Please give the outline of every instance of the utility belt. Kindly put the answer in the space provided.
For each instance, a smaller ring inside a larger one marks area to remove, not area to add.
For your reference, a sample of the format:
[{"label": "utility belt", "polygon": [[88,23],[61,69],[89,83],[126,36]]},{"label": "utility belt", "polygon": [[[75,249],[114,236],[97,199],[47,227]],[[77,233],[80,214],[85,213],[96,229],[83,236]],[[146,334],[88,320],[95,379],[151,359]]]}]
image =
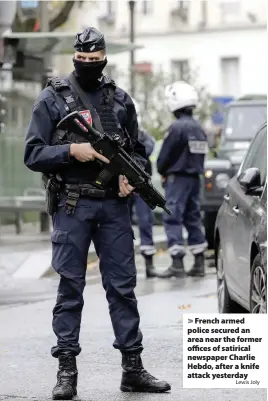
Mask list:
[{"label": "utility belt", "polygon": [[99,198],[99,199],[107,197],[108,193],[108,190],[103,189],[99,189],[90,184],[77,184],[79,185],[73,184],[65,184],[64,187],[64,194],[68,195],[68,193],[78,193],[80,197]]},{"label": "utility belt", "polygon": [[95,186],[91,184],[65,184],[63,192],[67,197],[65,207],[66,214],[74,214],[75,209],[79,198],[99,199],[99,200],[103,199],[112,198],[118,198],[118,194],[119,190],[113,189],[102,189]]},{"label": "utility belt", "polygon": [[43,180],[45,184],[46,191],[46,195],[47,213],[52,216],[58,210],[58,206],[60,198],[62,194],[66,195],[67,197],[65,205],[65,212],[69,215],[74,214],[79,198],[99,199],[112,198],[118,198],[118,189],[106,189],[98,188],[91,184],[65,184],[59,175],[50,175],[48,176],[43,174]]}]

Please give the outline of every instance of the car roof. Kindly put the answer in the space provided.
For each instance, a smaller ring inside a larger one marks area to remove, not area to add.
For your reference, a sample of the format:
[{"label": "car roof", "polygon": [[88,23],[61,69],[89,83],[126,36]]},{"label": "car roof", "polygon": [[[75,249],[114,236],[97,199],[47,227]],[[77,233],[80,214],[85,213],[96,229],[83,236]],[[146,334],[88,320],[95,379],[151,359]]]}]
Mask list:
[{"label": "car roof", "polygon": [[229,103],[228,104],[226,107],[227,109],[231,107],[246,106],[266,106],[267,104],[267,99],[255,99],[253,100],[236,100]]}]

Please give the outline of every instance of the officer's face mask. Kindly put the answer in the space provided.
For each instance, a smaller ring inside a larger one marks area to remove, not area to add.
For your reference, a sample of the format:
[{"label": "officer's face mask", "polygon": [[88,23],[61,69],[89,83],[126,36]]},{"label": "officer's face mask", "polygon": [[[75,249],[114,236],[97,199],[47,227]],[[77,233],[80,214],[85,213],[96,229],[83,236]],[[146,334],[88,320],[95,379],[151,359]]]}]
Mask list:
[{"label": "officer's face mask", "polygon": [[85,89],[90,89],[96,87],[99,83],[98,79],[102,76],[102,72],[105,67],[107,63],[107,58],[103,59],[105,60],[91,62],[87,62],[79,60],[73,58],[74,67],[75,69],[76,75],[79,80],[80,85]]}]

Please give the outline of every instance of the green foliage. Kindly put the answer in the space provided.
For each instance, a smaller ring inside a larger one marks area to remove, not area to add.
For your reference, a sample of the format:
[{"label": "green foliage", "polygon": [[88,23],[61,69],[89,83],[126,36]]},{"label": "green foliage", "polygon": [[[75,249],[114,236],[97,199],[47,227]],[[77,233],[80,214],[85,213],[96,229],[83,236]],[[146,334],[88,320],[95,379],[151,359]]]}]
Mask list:
[{"label": "green foliage", "polygon": [[[172,73],[168,73],[161,69],[155,69],[152,73],[144,74],[136,74],[135,79],[135,100],[141,105],[141,116],[144,127],[149,130],[156,139],[161,139],[168,128],[174,117],[169,111],[165,102],[165,97],[164,95],[165,87],[175,81]],[[195,87],[198,93],[200,101],[198,106],[195,111],[195,115],[203,125],[211,116],[214,111],[214,106],[212,102],[212,99],[205,86],[200,82],[198,69],[189,69],[184,72],[183,80]],[[120,72],[120,78],[126,74]]]},{"label": "green foliage", "polygon": [[144,127],[149,130],[156,139],[161,139],[165,131],[172,121],[173,117],[167,108],[165,101],[164,92],[165,88],[170,82],[170,76],[160,69],[149,75],[136,75],[136,94],[135,98],[141,106],[141,117]]},{"label": "green foliage", "polygon": [[199,98],[199,103],[195,111],[195,114],[199,121],[203,124],[210,118],[212,114],[215,110],[215,106],[212,101],[212,98],[210,94],[207,89],[200,80],[199,75],[199,68],[193,69],[188,68],[188,69],[185,73],[183,80],[193,86],[194,86],[197,91]]}]

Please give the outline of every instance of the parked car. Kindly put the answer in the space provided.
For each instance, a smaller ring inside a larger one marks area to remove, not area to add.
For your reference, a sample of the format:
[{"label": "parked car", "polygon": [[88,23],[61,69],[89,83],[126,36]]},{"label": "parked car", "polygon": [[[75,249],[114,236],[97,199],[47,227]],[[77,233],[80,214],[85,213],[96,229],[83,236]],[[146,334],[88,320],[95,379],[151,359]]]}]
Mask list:
[{"label": "parked car", "polygon": [[267,123],[256,134],[236,175],[229,181],[225,190],[223,202],[218,213],[215,226],[215,255],[217,276],[218,308],[220,313],[239,313],[245,310],[251,313],[267,313]]},{"label": "parked car", "polygon": [[221,134],[219,148],[216,153],[216,157],[212,159],[206,159],[205,164],[205,172],[202,178],[201,193],[201,209],[204,215],[204,225],[209,248],[214,248],[214,236],[215,222],[218,211],[222,202],[222,198],[229,179],[235,175],[240,165],[252,139],[257,131],[265,122],[267,118],[267,102],[266,97],[258,99],[249,97],[246,99],[234,101],[226,105],[224,122]]}]

